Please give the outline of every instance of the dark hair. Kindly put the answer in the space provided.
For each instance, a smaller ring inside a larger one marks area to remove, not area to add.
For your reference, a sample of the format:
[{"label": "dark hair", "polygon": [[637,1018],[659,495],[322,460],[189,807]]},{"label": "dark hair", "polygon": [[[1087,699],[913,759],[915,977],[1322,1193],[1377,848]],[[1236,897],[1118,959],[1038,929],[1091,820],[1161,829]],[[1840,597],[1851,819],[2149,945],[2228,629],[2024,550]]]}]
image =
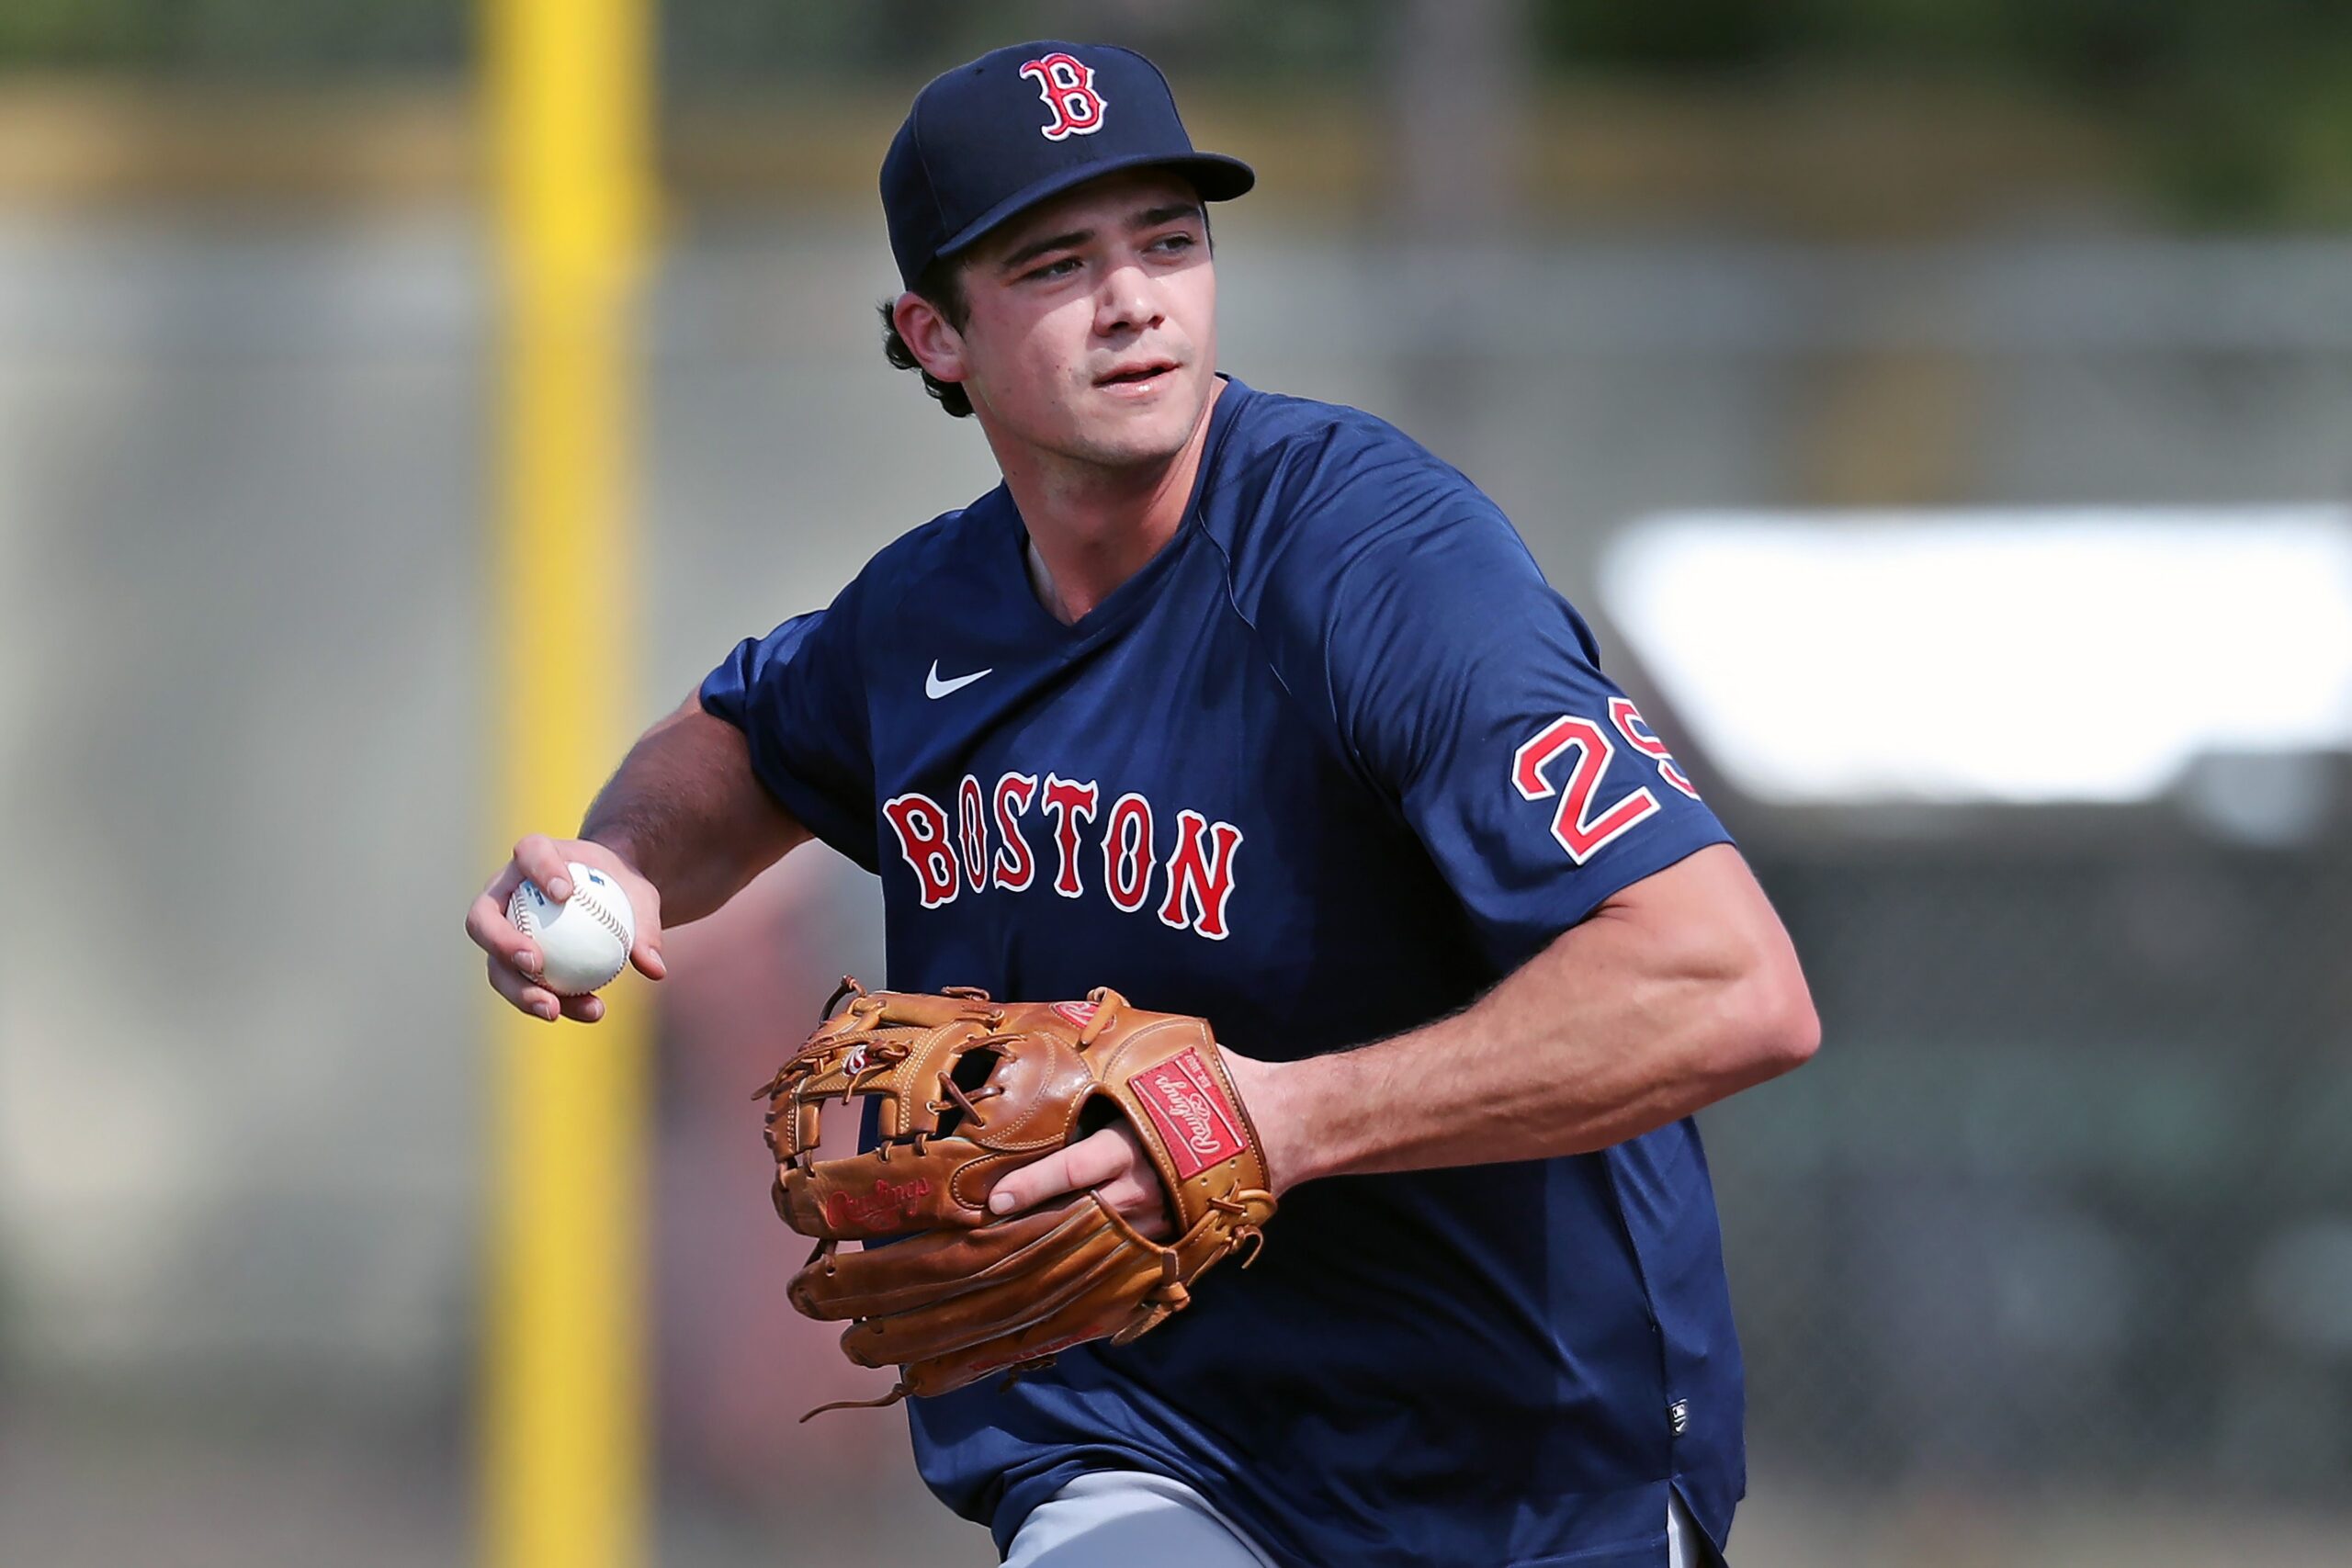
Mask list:
[{"label": "dark hair", "polygon": [[[895,324],[894,299],[884,299],[879,306],[886,359],[894,368],[919,371],[925,391],[939,402],[945,413],[957,418],[970,417],[974,409],[961,384],[941,381],[922,367]],[[968,319],[968,305],[964,292],[961,263],[943,258],[933,261],[918,278],[911,291],[933,306],[960,333]]]}]

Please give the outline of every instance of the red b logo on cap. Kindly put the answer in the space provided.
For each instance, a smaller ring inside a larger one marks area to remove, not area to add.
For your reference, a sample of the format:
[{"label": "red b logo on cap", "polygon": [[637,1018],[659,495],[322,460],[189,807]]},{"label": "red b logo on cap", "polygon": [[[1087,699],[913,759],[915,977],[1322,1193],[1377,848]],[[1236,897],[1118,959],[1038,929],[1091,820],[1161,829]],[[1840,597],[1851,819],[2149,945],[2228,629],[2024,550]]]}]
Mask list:
[{"label": "red b logo on cap", "polygon": [[1055,52],[1023,64],[1018,74],[1036,80],[1042,100],[1054,111],[1053,122],[1040,129],[1046,139],[1058,141],[1069,136],[1090,134],[1102,128],[1104,100],[1093,85],[1094,71],[1066,52]]}]

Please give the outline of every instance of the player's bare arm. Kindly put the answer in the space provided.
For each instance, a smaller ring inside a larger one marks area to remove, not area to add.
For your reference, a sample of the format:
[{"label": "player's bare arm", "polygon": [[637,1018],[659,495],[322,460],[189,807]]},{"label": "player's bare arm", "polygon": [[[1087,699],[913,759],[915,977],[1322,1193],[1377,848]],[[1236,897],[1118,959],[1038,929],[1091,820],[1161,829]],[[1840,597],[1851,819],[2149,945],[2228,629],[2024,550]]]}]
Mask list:
[{"label": "player's bare arm", "polygon": [[1278,1190],[1318,1177],[1538,1158],[1590,1152],[1647,1133],[1802,1065],[1816,1050],[1821,1032],[1790,940],[1736,850],[1715,844],[1621,891],[1466,1010],[1379,1044],[1290,1064],[1250,1064],[1236,1074],[1266,1140]]},{"label": "player's bare arm", "polygon": [[[1819,1044],[1819,1027],[1795,953],[1781,923],[1736,850],[1715,844],[1623,889],[1466,1010],[1380,1043],[1291,1063],[1256,1062],[1228,1048],[1225,1055],[1266,1153],[1277,1194],[1318,1177],[1542,1158],[1589,1152],[1649,1132],[1804,1064]],[[1073,1145],[1059,1160],[1029,1167],[1001,1182],[991,1204],[1008,1212],[1089,1185],[1142,1224],[1163,1224],[1151,1169],[1125,1133],[1114,1128]]]},{"label": "player's bare arm", "polygon": [[664,923],[686,924],[715,910],[808,834],[758,783],[741,730],[703,712],[696,695],[646,730],[591,806],[577,839],[528,834],[469,908],[467,932],[485,951],[488,982],[510,1005],[549,1022],[563,1015],[586,1023],[601,1020],[605,1004],[594,995],[560,998],[537,981],[542,956],[505,916],[507,897],[527,877],[560,903],[571,896],[565,866],[572,861],[595,867],[620,880],[638,919],[630,959],[639,971],[658,981],[667,973],[660,949]]}]

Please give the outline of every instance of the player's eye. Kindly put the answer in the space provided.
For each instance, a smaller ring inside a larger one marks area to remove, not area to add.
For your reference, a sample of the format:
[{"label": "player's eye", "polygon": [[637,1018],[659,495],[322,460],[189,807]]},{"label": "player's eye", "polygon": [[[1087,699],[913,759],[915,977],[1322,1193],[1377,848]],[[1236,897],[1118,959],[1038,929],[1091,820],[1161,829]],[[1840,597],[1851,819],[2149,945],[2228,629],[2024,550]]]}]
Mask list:
[{"label": "player's eye", "polygon": [[1161,236],[1153,242],[1149,248],[1171,254],[1178,254],[1192,247],[1194,243],[1193,236],[1182,231]]},{"label": "player's eye", "polygon": [[1056,278],[1068,276],[1081,265],[1080,258],[1073,256],[1066,256],[1035,268],[1023,275],[1023,280]]}]

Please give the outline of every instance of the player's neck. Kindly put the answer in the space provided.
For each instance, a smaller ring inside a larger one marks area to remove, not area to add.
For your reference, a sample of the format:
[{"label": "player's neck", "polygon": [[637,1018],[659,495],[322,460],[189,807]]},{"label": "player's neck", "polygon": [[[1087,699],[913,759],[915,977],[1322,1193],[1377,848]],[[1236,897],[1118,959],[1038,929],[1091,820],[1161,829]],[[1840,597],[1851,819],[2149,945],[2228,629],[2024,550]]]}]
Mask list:
[{"label": "player's neck", "polygon": [[1088,614],[1155,557],[1182,526],[1210,427],[1210,412],[1225,385],[1217,380],[1185,446],[1163,461],[1114,469],[1032,452],[1012,461],[999,452],[1006,484],[1031,536],[1033,583],[1045,608],[1068,625]]}]

